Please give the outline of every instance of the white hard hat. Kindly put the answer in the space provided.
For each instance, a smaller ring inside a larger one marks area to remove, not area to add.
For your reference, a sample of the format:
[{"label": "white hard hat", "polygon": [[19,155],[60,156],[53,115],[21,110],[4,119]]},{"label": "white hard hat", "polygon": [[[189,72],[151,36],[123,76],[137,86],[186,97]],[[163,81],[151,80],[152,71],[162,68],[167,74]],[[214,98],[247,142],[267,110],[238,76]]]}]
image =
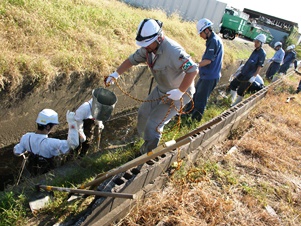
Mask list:
[{"label": "white hard hat", "polygon": [[294,48],[295,50],[295,45],[294,44],[291,45],[293,50]]},{"label": "white hard hat", "polygon": [[38,115],[37,120],[36,118],[36,123],[43,125],[47,125],[49,123],[55,124],[59,124],[58,117],[58,113],[51,109],[43,109]]},{"label": "white hard hat", "polygon": [[274,48],[276,48],[278,46],[282,46],[282,43],[279,41],[274,44]]},{"label": "white hard hat", "polygon": [[263,45],[266,41],[266,36],[264,34],[260,34],[256,36],[254,40],[257,40],[260,41]]},{"label": "white hard hat", "polygon": [[293,48],[293,46],[291,45],[289,46],[288,46],[286,50],[289,51],[287,50],[292,50]]},{"label": "white hard hat", "polygon": [[199,20],[197,24],[197,30],[198,34],[199,34],[207,28],[212,26],[214,24],[208,19],[204,18],[200,20]]},{"label": "white hard hat", "polygon": [[161,35],[162,27],[163,23],[161,21],[153,19],[149,19],[147,18],[140,22],[140,23],[138,27],[136,39],[136,44],[142,47],[146,47],[156,41],[159,35]]}]

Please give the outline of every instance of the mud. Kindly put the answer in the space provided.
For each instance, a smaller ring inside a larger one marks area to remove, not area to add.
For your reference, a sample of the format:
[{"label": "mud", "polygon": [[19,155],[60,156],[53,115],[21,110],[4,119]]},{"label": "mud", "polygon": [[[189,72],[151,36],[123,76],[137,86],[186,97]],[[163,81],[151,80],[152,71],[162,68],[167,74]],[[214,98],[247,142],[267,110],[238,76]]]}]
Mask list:
[{"label": "mud", "polygon": [[[0,186],[0,190],[4,189],[6,185],[15,183],[19,174],[23,158],[14,156],[13,153],[13,148],[19,141],[23,134],[36,130],[36,125],[35,121],[38,114],[43,108],[51,108],[58,112],[60,125],[56,126],[49,136],[62,139],[67,139],[67,123],[65,117],[67,110],[75,111],[82,103],[92,98],[92,91],[94,88],[103,87],[103,78],[99,75],[92,73],[73,73],[68,76],[64,74],[58,75],[55,80],[48,84],[43,86],[38,86],[32,82],[21,87],[14,93],[0,93],[2,103],[0,109],[0,177],[1,181]],[[135,132],[135,112],[140,103],[139,101],[134,101],[122,93],[116,85],[108,88],[116,94],[118,99],[110,119],[104,123],[105,127],[102,134],[101,149],[112,145],[122,144],[128,141],[129,137],[133,137]],[[118,84],[130,95],[144,99],[148,94],[144,91],[149,89],[150,74],[147,72],[146,67],[135,67],[130,73],[119,80]],[[131,117],[123,117],[122,114],[132,112]]]}]

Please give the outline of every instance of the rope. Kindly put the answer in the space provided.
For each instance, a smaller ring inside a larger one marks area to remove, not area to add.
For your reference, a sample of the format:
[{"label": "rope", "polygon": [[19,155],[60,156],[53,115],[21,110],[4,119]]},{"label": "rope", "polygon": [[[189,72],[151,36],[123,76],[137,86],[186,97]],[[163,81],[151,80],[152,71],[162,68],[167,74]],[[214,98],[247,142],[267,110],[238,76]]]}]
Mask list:
[{"label": "rope", "polygon": [[[186,112],[184,110],[183,98],[182,96],[180,100],[181,104],[179,109],[176,107],[173,100],[172,101],[168,110],[162,121],[160,122],[156,128],[156,131],[161,134],[165,134],[163,132],[159,131],[159,127],[161,126],[168,116],[173,108],[177,111],[180,116],[183,114],[187,114],[191,112],[192,111],[194,107],[194,103],[192,97],[186,92],[185,91],[184,95],[186,94],[190,99],[192,104],[190,109]],[[168,95],[166,94],[159,98],[151,100],[142,100],[135,97],[130,94],[123,89],[119,84],[115,78],[112,78],[116,84],[116,85],[120,90],[123,94],[138,102],[144,103],[145,102],[155,102],[162,101],[163,103],[167,103],[168,98],[167,100]],[[174,139],[180,129],[181,121],[181,117],[178,117],[177,123],[176,124],[171,130],[171,131],[176,127],[178,127],[178,131],[174,134],[173,139]],[[106,82],[107,77],[105,77],[104,79]]]},{"label": "rope", "polygon": [[[177,131],[173,134],[173,138],[171,139],[175,139],[176,136],[180,130],[181,120],[181,115],[184,114],[189,114],[194,108],[194,102],[192,97],[186,92],[185,91],[184,96],[185,94],[190,98],[191,104],[191,108],[187,111],[185,113],[184,108],[185,106],[183,102],[183,97],[180,98],[180,106],[179,110],[175,105],[173,99],[166,114],[162,120],[158,125],[156,128],[156,131],[161,134],[165,134],[163,132],[159,131],[159,127],[161,126],[168,116],[173,108],[178,112],[179,116],[175,125],[169,130],[171,131],[177,128]],[[168,99],[166,94],[159,98],[151,100],[142,100],[135,97],[134,97],[127,92],[123,90],[121,86],[118,84],[117,79],[113,78],[116,85],[120,90],[123,94],[139,102],[153,102],[162,101],[163,103],[167,103]],[[177,165],[173,173],[181,168],[183,161],[180,156],[181,150],[178,148],[177,158],[176,163],[177,161]],[[164,132],[167,133],[167,131]],[[106,77],[105,80],[106,82]],[[163,139],[162,140],[164,143]]]}]

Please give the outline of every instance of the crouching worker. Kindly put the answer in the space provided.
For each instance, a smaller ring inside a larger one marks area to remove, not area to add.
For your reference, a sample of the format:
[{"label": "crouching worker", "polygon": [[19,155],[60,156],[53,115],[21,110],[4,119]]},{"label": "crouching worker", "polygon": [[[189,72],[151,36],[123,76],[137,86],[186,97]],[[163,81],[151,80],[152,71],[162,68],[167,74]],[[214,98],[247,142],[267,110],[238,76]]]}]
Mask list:
[{"label": "crouching worker", "polygon": [[96,120],[94,116],[92,114],[92,103],[93,99],[91,98],[90,100],[84,103],[76,110],[75,115],[75,119],[77,123],[79,135],[80,144],[76,150],[73,152],[81,157],[85,156],[87,153],[90,147],[93,143],[94,142],[94,138],[96,138],[97,142],[97,147],[98,149],[101,133],[101,132],[104,128],[102,121]]},{"label": "crouching worker", "polygon": [[14,155],[21,156],[28,152],[28,169],[32,176],[42,174],[47,172],[55,167],[54,161],[54,157],[59,155],[68,153],[70,149],[71,150],[76,148],[79,144],[79,138],[77,128],[77,124],[74,118],[75,112],[67,112],[66,117],[68,124],[68,135],[67,140],[62,140],[54,138],[49,138],[48,135],[54,126],[59,124],[57,112],[51,109],[43,109],[38,115],[36,120],[37,128],[36,132],[29,132],[22,136],[20,142],[14,148]]},{"label": "crouching worker", "polygon": [[231,99],[232,103],[231,106],[233,106],[237,104],[242,101],[244,95],[247,90],[255,80],[261,69],[264,65],[266,54],[265,49],[264,51],[263,46],[266,40],[266,36],[263,34],[258,34],[254,40],[254,45],[255,49],[254,50],[247,61],[241,69],[241,72],[231,81],[230,85]]}]

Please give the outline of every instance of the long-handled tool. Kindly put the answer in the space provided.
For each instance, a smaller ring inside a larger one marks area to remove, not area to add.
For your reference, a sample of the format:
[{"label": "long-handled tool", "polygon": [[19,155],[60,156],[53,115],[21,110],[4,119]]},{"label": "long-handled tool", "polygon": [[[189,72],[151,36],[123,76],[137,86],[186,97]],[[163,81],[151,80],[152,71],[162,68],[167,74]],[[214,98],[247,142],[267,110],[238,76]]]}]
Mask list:
[{"label": "long-handled tool", "polygon": [[36,185],[37,190],[43,189],[44,190],[49,192],[52,191],[58,191],[72,193],[79,194],[92,195],[106,197],[124,198],[129,199],[136,199],[135,194],[121,193],[104,192],[100,191],[96,191],[81,189],[75,189],[71,188],[59,187],[44,185]]},{"label": "long-handled tool", "polygon": [[78,188],[82,189],[85,188],[92,186],[97,186],[101,183],[107,179],[120,173],[124,172],[129,169],[140,165],[163,154],[175,149],[190,142],[193,139],[190,137],[186,137],[186,138],[179,141],[180,142],[171,141],[169,144],[168,142],[158,147],[152,151],[145,154],[119,167],[98,175],[95,180],[92,181],[82,185]]},{"label": "long-handled tool", "polygon": [[24,155],[26,154],[24,152],[22,155],[23,159],[20,172],[19,175],[16,185],[18,185],[22,176],[24,170],[28,157]]}]

